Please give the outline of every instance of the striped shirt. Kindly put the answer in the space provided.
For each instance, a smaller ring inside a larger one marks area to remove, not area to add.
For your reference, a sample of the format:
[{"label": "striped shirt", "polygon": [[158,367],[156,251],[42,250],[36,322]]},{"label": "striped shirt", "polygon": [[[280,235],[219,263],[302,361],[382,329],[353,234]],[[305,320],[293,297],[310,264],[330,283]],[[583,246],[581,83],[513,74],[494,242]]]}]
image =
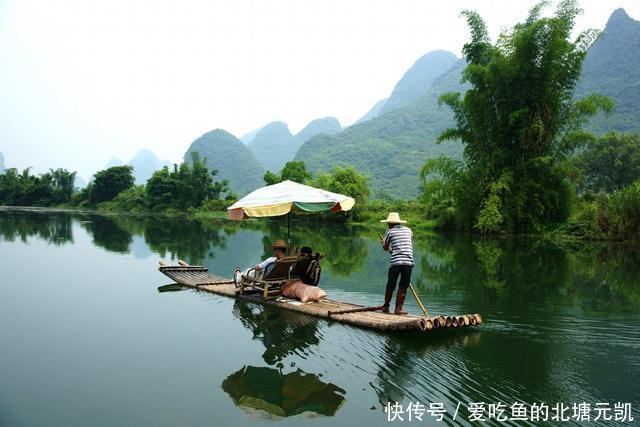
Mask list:
[{"label": "striped shirt", "polygon": [[389,248],[391,252],[390,257],[390,266],[403,265],[414,266],[413,252],[412,232],[410,228],[400,225],[396,225],[387,231],[384,237],[384,241],[389,244]]}]

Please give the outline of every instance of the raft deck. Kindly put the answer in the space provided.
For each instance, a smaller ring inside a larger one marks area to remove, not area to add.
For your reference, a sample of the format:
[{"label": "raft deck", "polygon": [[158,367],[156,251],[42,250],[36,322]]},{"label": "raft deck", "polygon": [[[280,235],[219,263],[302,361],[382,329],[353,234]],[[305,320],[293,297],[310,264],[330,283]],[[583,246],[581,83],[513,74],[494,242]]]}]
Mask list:
[{"label": "raft deck", "polygon": [[209,272],[207,268],[202,266],[190,266],[183,263],[178,266],[166,266],[161,264],[159,271],[182,286],[214,294],[245,300],[331,320],[342,323],[373,329],[385,331],[412,331],[427,332],[442,328],[454,328],[478,325],[482,323],[482,317],[478,314],[452,316],[441,315],[432,317],[410,315],[396,315],[382,312],[379,307],[368,307],[342,301],[338,301],[325,298],[319,301],[306,303],[280,296],[264,299],[262,294],[236,294],[236,288],[233,280],[215,275]]}]

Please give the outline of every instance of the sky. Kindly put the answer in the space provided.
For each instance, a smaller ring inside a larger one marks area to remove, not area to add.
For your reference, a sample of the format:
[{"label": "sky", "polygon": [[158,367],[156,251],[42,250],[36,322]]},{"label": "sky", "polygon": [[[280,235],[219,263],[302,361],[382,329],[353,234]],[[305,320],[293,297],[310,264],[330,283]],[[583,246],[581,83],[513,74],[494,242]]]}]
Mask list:
[{"label": "sky", "polygon": [[[424,53],[442,48],[458,55],[469,34],[460,13],[464,9],[476,9],[487,22],[492,38],[524,17],[535,1],[477,0],[227,0],[223,1],[95,0],[0,0],[0,150],[8,167],[30,168],[39,173],[58,166],[77,171],[86,180],[114,156],[126,162],[140,149],[150,149],[162,159],[179,162],[191,142],[207,131],[221,127],[239,137],[274,120],[286,121],[294,134],[313,119],[334,115],[346,127],[368,111],[375,102],[388,96],[405,71]],[[576,29],[603,28],[613,10],[622,6],[633,19],[640,19],[640,0],[584,0],[579,3],[584,10]]]}]

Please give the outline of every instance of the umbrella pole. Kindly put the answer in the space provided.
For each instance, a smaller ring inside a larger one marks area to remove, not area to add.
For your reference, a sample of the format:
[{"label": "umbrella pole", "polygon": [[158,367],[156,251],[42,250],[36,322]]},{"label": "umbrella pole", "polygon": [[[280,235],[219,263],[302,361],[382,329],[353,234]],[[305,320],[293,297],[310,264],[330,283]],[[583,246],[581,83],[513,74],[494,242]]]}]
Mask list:
[{"label": "umbrella pole", "polygon": [[287,240],[289,251],[291,247],[291,236],[290,217],[290,213],[291,212],[287,213]]}]

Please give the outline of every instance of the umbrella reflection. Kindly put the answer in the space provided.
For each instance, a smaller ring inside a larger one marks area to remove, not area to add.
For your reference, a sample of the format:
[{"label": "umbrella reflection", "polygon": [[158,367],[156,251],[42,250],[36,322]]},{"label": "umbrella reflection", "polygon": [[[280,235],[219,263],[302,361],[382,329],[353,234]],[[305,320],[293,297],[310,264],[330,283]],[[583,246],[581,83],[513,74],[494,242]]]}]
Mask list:
[{"label": "umbrella reflection", "polygon": [[307,374],[300,370],[285,374],[274,368],[263,367],[245,366],[225,379],[222,384],[222,388],[233,400],[236,405],[252,416],[259,418],[281,418],[303,414],[310,416],[333,416],[345,401],[345,391],[332,383],[325,383],[316,374]]}]

